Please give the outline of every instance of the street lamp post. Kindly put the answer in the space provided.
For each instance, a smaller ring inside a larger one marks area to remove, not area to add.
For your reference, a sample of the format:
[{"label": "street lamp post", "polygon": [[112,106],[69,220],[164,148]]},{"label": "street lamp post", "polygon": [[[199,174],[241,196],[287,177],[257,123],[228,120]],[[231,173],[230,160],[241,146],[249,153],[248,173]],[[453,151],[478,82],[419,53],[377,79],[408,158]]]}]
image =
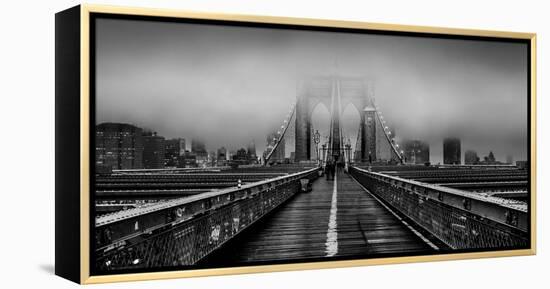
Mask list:
[{"label": "street lamp post", "polygon": [[347,160],[345,160],[345,163],[344,168],[346,172],[349,172],[349,167],[351,160],[351,146],[350,142],[349,142],[344,145],[344,153],[347,158]]},{"label": "street lamp post", "polygon": [[347,161],[348,163],[351,162],[351,144],[347,143],[346,145],[345,143],[345,149],[347,157]]},{"label": "street lamp post", "polygon": [[318,145],[320,141],[320,134],[317,129],[313,135],[314,139],[314,142],[316,146],[316,152],[317,162],[318,164],[320,160],[319,157],[319,150]]}]

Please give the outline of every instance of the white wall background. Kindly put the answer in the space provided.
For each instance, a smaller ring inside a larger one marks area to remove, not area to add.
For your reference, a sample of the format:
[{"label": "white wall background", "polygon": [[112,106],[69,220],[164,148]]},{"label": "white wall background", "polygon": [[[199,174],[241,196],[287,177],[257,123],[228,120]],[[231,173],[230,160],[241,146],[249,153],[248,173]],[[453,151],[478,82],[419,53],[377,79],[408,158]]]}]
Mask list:
[{"label": "white wall background", "polygon": [[[478,1],[472,0],[452,1],[353,1],[345,0],[323,1],[272,0],[260,1],[232,0],[154,1],[136,0],[112,1],[89,1],[93,3],[235,13],[348,20],[389,23],[532,32],[538,33],[538,250],[537,256],[411,264],[324,270],[245,275],[98,285],[102,288],[151,288],[302,288],[391,288],[395,287],[410,288],[540,288],[549,286],[548,269],[550,262],[548,234],[548,170],[542,166],[549,161],[547,151],[550,141],[544,129],[550,122],[548,102],[546,98],[549,75],[550,22],[545,1]],[[73,1],[7,1],[3,3],[0,30],[1,51],[0,56],[0,125],[2,129],[0,144],[0,283],[2,288],[67,288],[75,286],[71,283],[53,275],[54,255],[54,13],[77,4]]]}]

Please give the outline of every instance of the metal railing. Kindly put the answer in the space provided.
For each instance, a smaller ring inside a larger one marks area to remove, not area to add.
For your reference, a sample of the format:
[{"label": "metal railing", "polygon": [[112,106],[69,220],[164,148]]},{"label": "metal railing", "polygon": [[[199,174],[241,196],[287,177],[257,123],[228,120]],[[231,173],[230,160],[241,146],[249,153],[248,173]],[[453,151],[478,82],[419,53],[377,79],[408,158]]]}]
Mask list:
[{"label": "metal railing", "polygon": [[318,168],[313,168],[305,171],[222,191],[206,193],[194,196],[153,205],[148,207],[128,210],[96,218],[95,236],[96,234],[95,267],[101,273],[115,270],[192,265],[206,256],[294,195],[301,190],[301,179],[313,180],[318,177]]},{"label": "metal railing", "polygon": [[529,244],[528,230],[529,222],[529,216],[527,207],[525,203],[488,196],[481,196],[463,191],[395,177],[353,167],[349,170],[353,177],[372,193],[378,197],[436,238],[453,249],[498,248],[527,248]]}]

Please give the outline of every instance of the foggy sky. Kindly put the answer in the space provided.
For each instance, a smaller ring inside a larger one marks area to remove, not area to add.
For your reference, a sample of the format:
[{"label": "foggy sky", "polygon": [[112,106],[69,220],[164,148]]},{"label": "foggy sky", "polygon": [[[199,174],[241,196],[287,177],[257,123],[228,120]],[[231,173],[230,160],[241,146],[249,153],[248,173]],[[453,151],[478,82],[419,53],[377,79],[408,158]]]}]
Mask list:
[{"label": "foggy sky", "polygon": [[[319,32],[125,20],[98,19],[96,27],[96,122],[125,122],[156,131],[166,138],[183,137],[189,141],[196,136],[204,139],[210,151],[223,146],[229,149],[243,147],[254,139],[259,153],[265,148],[266,135],[280,126],[291,104],[295,101],[297,82],[305,77],[334,74],[363,77],[373,83],[376,102],[391,126],[395,126],[398,139],[419,139],[429,142],[431,162],[442,162],[442,139],[450,135],[462,138],[462,152],[474,148],[482,158],[492,150],[502,162],[509,153],[517,160],[527,159],[527,48],[526,44],[324,32]],[[345,132],[355,144],[358,115],[351,106],[347,108],[342,118]],[[328,118],[328,113],[319,107],[314,113],[314,125]]]}]

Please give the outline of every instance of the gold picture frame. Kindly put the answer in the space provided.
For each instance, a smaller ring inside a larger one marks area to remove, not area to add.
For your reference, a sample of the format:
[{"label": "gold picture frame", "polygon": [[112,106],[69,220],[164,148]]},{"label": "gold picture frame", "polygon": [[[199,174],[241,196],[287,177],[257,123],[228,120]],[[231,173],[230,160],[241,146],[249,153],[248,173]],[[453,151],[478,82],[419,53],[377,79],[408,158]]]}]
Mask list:
[{"label": "gold picture frame", "polygon": [[[84,4],[58,13],[56,21],[56,88],[57,116],[59,123],[56,129],[57,138],[65,141],[56,141],[56,163],[64,167],[56,168],[56,176],[67,170],[77,170],[78,179],[58,178],[56,184],[56,231],[56,270],[56,274],[81,284],[206,276],[300,270],[421,262],[528,255],[536,255],[536,34],[528,33],[402,25],[330,20],[198,12],[161,9],[120,7]],[[90,17],[92,13],[169,18],[180,18],[248,23],[252,26],[257,23],[325,28],[339,28],[386,32],[455,36],[483,37],[527,40],[530,48],[529,70],[530,76],[529,89],[530,104],[528,108],[530,116],[530,157],[529,161],[530,173],[530,224],[530,248],[513,250],[459,253],[419,256],[387,257],[370,259],[330,261],[221,268],[200,269],[103,275],[90,275],[90,266],[91,219],[90,212],[90,156],[91,152],[90,143]],[[71,164],[59,154],[69,146],[77,149],[78,159],[71,159]],[[59,116],[66,109],[58,106],[67,106],[66,99],[73,98],[77,89],[79,96],[77,102],[70,105],[71,113]],[[67,220],[67,216],[77,211],[79,218],[77,223]],[[74,194],[75,187],[79,189],[78,198],[69,198],[68,194]],[[80,120],[78,126],[67,123],[71,118]],[[68,79],[68,75],[75,73],[76,68],[80,77]],[[78,63],[60,61],[67,58],[78,59]],[[78,134],[68,138],[67,130],[71,129]],[[63,85],[72,85],[72,89],[64,90]],[[60,182],[71,182],[67,185],[61,185]],[[79,256],[71,256],[77,250]],[[69,207],[75,207],[70,211],[65,210]],[[72,24],[78,27],[69,28]],[[72,48],[68,42],[74,43]]]}]

